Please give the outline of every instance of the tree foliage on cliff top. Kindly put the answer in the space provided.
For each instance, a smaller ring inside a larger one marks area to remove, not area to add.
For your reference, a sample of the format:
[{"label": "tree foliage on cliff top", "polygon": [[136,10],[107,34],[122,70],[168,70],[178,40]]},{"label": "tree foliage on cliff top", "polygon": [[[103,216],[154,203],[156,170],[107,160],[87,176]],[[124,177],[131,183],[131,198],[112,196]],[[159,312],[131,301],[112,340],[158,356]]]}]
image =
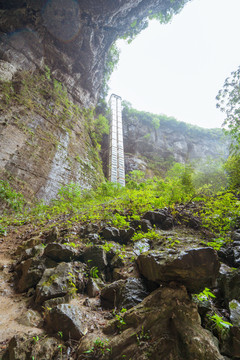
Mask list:
[{"label": "tree foliage on cliff top", "polygon": [[231,148],[233,153],[237,154],[240,150],[240,65],[237,70],[232,72],[230,77],[225,80],[223,87],[219,92],[216,98],[217,102],[217,107],[223,112],[225,112],[226,116],[225,120],[223,124],[227,126],[227,130],[231,136],[232,140],[232,144]]},{"label": "tree foliage on cliff top", "polygon": [[228,134],[231,141],[230,151],[230,155],[228,159],[225,164],[225,169],[228,174],[230,187],[235,190],[240,188],[240,122],[240,65],[237,70],[232,72],[230,76],[225,81],[222,89],[218,93],[216,98],[217,102],[217,106],[220,110],[226,114],[225,122],[222,124],[226,126],[225,133]]},{"label": "tree foliage on cliff top", "polygon": [[166,128],[171,129],[177,132],[183,133],[191,136],[208,137],[215,138],[213,137],[219,138],[223,134],[222,129],[217,128],[211,129],[206,129],[180,121],[179,121],[173,117],[162,114],[154,114],[149,112],[141,111],[134,109],[128,101],[122,101],[123,109],[123,118],[126,123],[136,122],[137,121],[148,126],[153,129],[162,128]]},{"label": "tree foliage on cliff top", "polygon": [[191,0],[165,0],[158,4],[149,4],[149,8],[147,6],[141,18],[139,18],[139,13],[141,10],[141,3],[139,6],[139,12],[133,10],[132,22],[131,22],[121,38],[126,39],[129,43],[143,30],[148,26],[150,20],[154,19],[158,21],[162,24],[166,24],[170,22],[173,16],[179,13],[187,2]]}]

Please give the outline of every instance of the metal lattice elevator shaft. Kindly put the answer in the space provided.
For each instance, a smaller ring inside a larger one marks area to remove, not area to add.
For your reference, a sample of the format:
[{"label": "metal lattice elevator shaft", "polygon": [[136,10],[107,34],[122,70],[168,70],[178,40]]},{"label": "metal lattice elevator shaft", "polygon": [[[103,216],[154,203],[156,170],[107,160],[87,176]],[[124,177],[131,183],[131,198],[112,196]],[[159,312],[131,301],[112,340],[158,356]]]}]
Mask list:
[{"label": "metal lattice elevator shaft", "polygon": [[109,143],[109,151],[108,174],[108,180],[112,182],[120,183],[121,185],[125,186],[125,175],[124,156],[123,141],[122,118],[122,112],[121,97],[114,94],[112,94],[109,101],[109,104],[111,112],[110,130]]}]

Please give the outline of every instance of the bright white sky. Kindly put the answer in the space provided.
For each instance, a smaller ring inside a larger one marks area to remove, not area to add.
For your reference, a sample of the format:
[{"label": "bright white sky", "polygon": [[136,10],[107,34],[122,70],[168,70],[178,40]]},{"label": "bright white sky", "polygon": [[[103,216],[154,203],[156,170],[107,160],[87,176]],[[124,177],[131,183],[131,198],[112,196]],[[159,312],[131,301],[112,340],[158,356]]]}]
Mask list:
[{"label": "bright white sky", "polygon": [[163,26],[156,21],[151,21],[148,28],[137,36],[131,45],[122,40],[118,41],[118,46],[121,51],[119,64],[110,80],[110,94],[115,93],[131,103],[134,108],[158,114],[162,113],[174,117],[179,120],[207,128],[221,127],[225,115],[217,109],[215,97],[223,85],[225,78],[240,65],[240,0],[191,0],[178,15],[174,16],[171,23]]}]

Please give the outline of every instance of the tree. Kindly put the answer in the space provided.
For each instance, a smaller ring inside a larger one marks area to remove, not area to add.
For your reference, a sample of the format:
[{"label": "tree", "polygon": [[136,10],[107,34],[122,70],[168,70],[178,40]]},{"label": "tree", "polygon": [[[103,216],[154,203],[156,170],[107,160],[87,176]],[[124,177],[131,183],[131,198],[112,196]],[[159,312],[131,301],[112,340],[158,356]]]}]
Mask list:
[{"label": "tree", "polygon": [[226,79],[222,89],[219,92],[216,98],[217,102],[217,108],[226,113],[226,118],[223,124],[228,126],[228,132],[230,133],[232,140],[231,149],[232,153],[239,155],[240,145],[240,66],[236,71],[232,72],[230,77]]},{"label": "tree", "polygon": [[230,134],[232,141],[230,149],[232,153],[226,162],[224,167],[227,172],[229,184],[230,188],[235,189],[240,189],[240,182],[239,178],[240,174],[240,122],[240,65],[237,70],[231,73],[230,77],[226,79],[223,88],[219,92],[216,98],[217,100],[217,107],[222,111],[226,113],[226,118],[223,124],[228,126],[228,133]]}]

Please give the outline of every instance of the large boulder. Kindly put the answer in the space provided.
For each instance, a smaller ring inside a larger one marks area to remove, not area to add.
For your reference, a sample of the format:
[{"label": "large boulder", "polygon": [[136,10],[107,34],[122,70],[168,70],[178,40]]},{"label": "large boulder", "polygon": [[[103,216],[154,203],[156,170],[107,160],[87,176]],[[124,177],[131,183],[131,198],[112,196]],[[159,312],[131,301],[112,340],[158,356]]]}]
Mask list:
[{"label": "large boulder", "polygon": [[88,263],[89,267],[96,267],[101,271],[106,269],[107,263],[106,253],[100,245],[93,245],[95,246],[90,246],[86,248],[83,255],[85,263]]},{"label": "large boulder", "polygon": [[106,240],[111,241],[116,241],[116,239],[118,239],[120,234],[119,233],[119,229],[118,229],[114,227],[106,226],[108,227],[104,227],[101,232],[101,236],[105,238]]},{"label": "large boulder", "polygon": [[148,220],[150,221],[152,225],[156,225],[162,229],[167,230],[172,228],[173,226],[173,218],[171,214],[170,215],[167,209],[162,209],[160,210],[149,211],[144,214],[142,218],[144,220]]},{"label": "large boulder", "polygon": [[240,267],[240,244],[238,245],[233,244],[236,245],[233,248],[234,262],[234,266],[236,267]]},{"label": "large boulder", "polygon": [[125,356],[126,359],[144,359],[165,360],[169,359],[180,360],[224,360],[219,351],[217,344],[217,339],[208,331],[202,328],[200,317],[197,310],[197,306],[191,300],[184,286],[173,286],[156,289],[138,305],[130,309],[122,316],[125,323],[122,327],[122,332],[118,336],[114,336],[114,332],[118,324],[118,319],[107,325],[104,330],[110,340],[108,347],[112,349],[112,359],[119,360]]},{"label": "large boulder", "polygon": [[11,339],[5,352],[2,358],[4,360],[27,360],[31,359],[46,360],[51,360],[57,356],[59,352],[59,343],[57,339],[45,336],[41,338],[36,335],[35,339],[39,339],[34,342],[34,337],[24,334],[22,335],[16,335]]},{"label": "large boulder", "polygon": [[83,257],[82,256],[81,252],[77,249],[71,246],[57,243],[49,243],[44,250],[44,255],[58,262],[69,262],[73,260],[81,259]]},{"label": "large boulder", "polygon": [[230,317],[231,323],[236,326],[240,326],[240,304],[237,300],[233,300],[229,302]]},{"label": "large boulder", "polygon": [[240,243],[240,229],[235,230],[232,234],[232,236],[231,236],[234,241],[239,241]]},{"label": "large boulder", "polygon": [[44,252],[44,247],[41,245],[40,245],[33,246],[35,247],[25,249],[22,251],[19,263],[33,257],[42,256]]},{"label": "large boulder", "polygon": [[137,261],[140,273],[149,280],[159,284],[166,283],[173,281],[178,282],[186,286],[189,291],[193,293],[198,293],[206,287],[212,287],[214,284],[217,277],[220,265],[218,259],[216,251],[211,248],[197,248],[179,252],[173,250],[157,251],[151,251],[147,253],[141,254],[138,256]]},{"label": "large boulder", "polygon": [[17,284],[17,290],[21,292],[23,292],[31,288],[31,287],[35,287],[40,280],[46,268],[54,268],[57,264],[56,262],[51,259],[43,257],[36,257],[34,258],[30,258],[25,261],[21,262],[16,268],[17,278],[16,280]]},{"label": "large boulder", "polygon": [[221,345],[221,352],[225,354],[235,360],[240,358],[240,327],[238,326],[232,326],[231,328],[230,326],[229,332],[224,335]]},{"label": "large boulder", "polygon": [[117,308],[119,309],[124,308],[128,309],[140,303],[148,294],[148,292],[144,283],[141,279],[137,278],[129,278],[126,280],[120,280],[116,281],[111,284],[104,287],[101,292],[101,302],[103,307],[112,308]]},{"label": "large boulder", "polygon": [[67,304],[61,304],[53,308],[47,313],[46,317],[46,321],[48,328],[52,331],[56,333],[61,331],[64,340],[73,339],[78,340],[87,333],[87,328],[83,320],[84,318],[84,314],[82,314],[78,307],[73,305]]},{"label": "large boulder", "polygon": [[77,290],[76,286],[76,282],[75,278],[72,264],[63,262],[59,264],[56,268],[52,269],[46,269],[40,281],[37,286],[36,291],[36,300],[35,300],[37,304],[41,304],[45,301],[53,298],[62,297],[68,295],[73,295]]},{"label": "large boulder", "polygon": [[87,285],[87,293],[90,298],[91,298],[95,297],[99,295],[101,290],[100,289],[104,287],[104,285],[103,281],[99,278],[89,278]]},{"label": "large boulder", "polygon": [[218,280],[217,278],[218,287],[220,290],[220,294],[223,299],[226,306],[227,306],[230,301],[234,299],[240,301],[240,269],[235,269],[231,268],[224,264],[222,264],[220,268],[219,275]]},{"label": "large boulder", "polygon": [[104,227],[101,232],[101,236],[105,238],[105,239],[109,241],[113,241],[117,242],[121,244],[127,244],[130,240],[131,238],[134,234],[135,230],[133,227],[129,227],[126,229],[118,229],[114,227]]},{"label": "large boulder", "polygon": [[30,309],[22,313],[16,320],[19,324],[26,326],[33,327],[39,327],[41,324],[42,326],[43,321],[42,317],[39,314],[39,313],[35,311]]}]

